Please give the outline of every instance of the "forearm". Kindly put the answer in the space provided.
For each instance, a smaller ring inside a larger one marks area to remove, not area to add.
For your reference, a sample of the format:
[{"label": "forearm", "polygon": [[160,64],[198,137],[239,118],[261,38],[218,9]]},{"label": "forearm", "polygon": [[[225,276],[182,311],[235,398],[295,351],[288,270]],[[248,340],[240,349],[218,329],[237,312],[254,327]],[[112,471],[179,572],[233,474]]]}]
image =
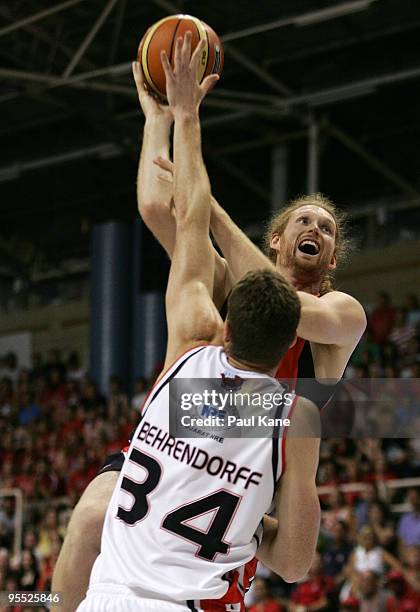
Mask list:
[{"label": "forearm", "polygon": [[280,574],[287,582],[293,582],[302,578],[307,574],[314,557],[319,530],[321,512],[315,484],[303,483],[290,485],[288,480],[283,486],[278,501],[277,516],[281,516],[275,536],[272,540],[269,553],[272,560],[272,564],[280,570]]},{"label": "forearm", "polygon": [[174,197],[177,221],[178,225],[193,219],[196,224],[201,221],[203,226],[208,227],[210,215],[210,185],[202,155],[201,144],[201,133],[198,113],[181,113],[175,116],[174,141]]},{"label": "forearm", "polygon": [[226,260],[234,283],[244,276],[248,271],[259,269],[274,269],[274,265],[270,261],[234,222],[214,198],[212,198],[210,226],[212,233]]},{"label": "forearm", "polygon": [[168,206],[172,195],[171,185],[158,178],[163,171],[153,163],[154,159],[159,156],[169,160],[170,136],[172,121],[165,116],[153,115],[145,120],[143,139],[138,171],[137,192],[139,211],[142,214],[142,208],[150,203]]},{"label": "forearm", "polygon": [[[268,568],[282,576],[286,581],[293,582],[307,574],[315,552],[320,520],[320,507],[315,485],[309,488],[302,486],[300,492],[293,485],[293,490],[285,482],[278,500],[277,515],[282,517],[281,521],[268,515],[264,516],[264,528],[263,539],[256,556]],[[298,507],[300,512],[295,512]]]},{"label": "forearm", "polygon": [[275,571],[272,565],[272,545],[277,533],[278,524],[278,520],[273,517],[268,515],[264,515],[263,520],[263,536],[262,541],[259,546],[257,550],[256,556],[259,561],[263,563],[267,567]]}]

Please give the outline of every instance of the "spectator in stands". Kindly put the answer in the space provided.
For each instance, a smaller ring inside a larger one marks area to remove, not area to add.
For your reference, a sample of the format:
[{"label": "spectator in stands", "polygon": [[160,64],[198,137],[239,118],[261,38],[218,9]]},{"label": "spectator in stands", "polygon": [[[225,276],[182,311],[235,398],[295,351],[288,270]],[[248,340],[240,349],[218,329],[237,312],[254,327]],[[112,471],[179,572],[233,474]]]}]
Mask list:
[{"label": "spectator in stands", "polygon": [[28,528],[25,532],[23,540],[23,548],[31,551],[33,551],[38,560],[38,557],[36,549],[38,541],[38,538],[36,530],[32,528]]},{"label": "spectator in stands", "polygon": [[407,323],[410,325],[418,325],[420,322],[420,306],[418,298],[416,294],[411,293],[406,295],[405,302],[405,306],[407,313]]},{"label": "spectator in stands", "polygon": [[360,612],[387,612],[389,608],[388,607],[392,600],[388,592],[379,587],[378,575],[373,570],[366,570],[360,575],[359,588]]},{"label": "spectator in stands", "polygon": [[131,402],[132,407],[138,412],[140,412],[144,402],[147,395],[147,382],[145,378],[137,378],[135,384],[134,395]]},{"label": "spectator in stands", "polygon": [[420,488],[411,488],[408,492],[408,500],[411,506],[411,511],[404,514],[399,521],[397,530],[399,541],[401,548],[414,545],[419,547],[420,543]]},{"label": "spectator in stands", "polygon": [[7,548],[0,548],[0,573],[2,573],[4,577],[5,577],[8,571],[9,565],[9,553]]},{"label": "spectator in stands", "polygon": [[116,375],[112,375],[109,379],[109,389],[108,412],[108,418],[112,420],[116,419],[121,413],[125,412],[129,404],[127,395],[124,393],[123,388],[122,381],[120,377]]},{"label": "spectator in stands", "polygon": [[69,381],[73,381],[78,382],[82,380],[85,375],[85,371],[81,366],[80,358],[78,352],[74,351],[70,353],[67,362],[67,377]]},{"label": "spectator in stands", "polygon": [[347,527],[344,522],[338,521],[333,527],[331,531],[332,538],[331,542],[327,543],[325,552],[323,554],[323,562],[325,570],[325,574],[333,578],[338,586],[343,583],[346,577],[345,574],[345,570],[351,554],[353,547],[348,541],[347,532]]},{"label": "spectator in stands", "polygon": [[271,595],[268,581],[258,576],[255,580],[253,587],[254,604],[248,609],[248,612],[283,612],[284,609]]},{"label": "spectator in stands", "polygon": [[58,558],[59,553],[62,545],[63,539],[57,535],[52,542],[51,551],[50,555],[48,557],[44,557],[40,562],[40,574],[37,586],[38,590],[45,591],[51,591],[51,583],[53,571]]},{"label": "spectator in stands", "polygon": [[377,489],[375,484],[367,483],[364,487],[361,493],[361,499],[357,503],[354,512],[356,520],[357,529],[360,530],[362,527],[367,525],[369,521],[369,513],[372,503],[378,500],[378,494]]},{"label": "spectator in stands", "polygon": [[33,552],[26,549],[22,551],[20,568],[18,573],[19,589],[26,591],[33,591],[36,589],[39,573],[38,562]]},{"label": "spectator in stands", "polygon": [[0,418],[2,417],[7,418],[11,416],[13,408],[14,398],[14,392],[13,383],[11,379],[7,377],[2,377],[0,381]]},{"label": "spectator in stands", "polygon": [[395,320],[393,328],[389,336],[389,340],[395,345],[400,356],[406,354],[407,345],[414,337],[416,333],[416,327],[412,324],[408,324],[406,314],[403,309],[398,309],[396,312]]},{"label": "spectator in stands", "polygon": [[353,531],[353,518],[352,509],[346,501],[343,493],[336,486],[328,497],[327,508],[323,514],[322,523],[323,529],[327,534],[331,535],[334,527],[340,522],[344,523],[349,531]]},{"label": "spectator in stands", "polygon": [[64,380],[66,376],[66,367],[64,363],[62,357],[61,352],[58,348],[54,348],[48,351],[47,360],[44,369],[45,376],[46,375],[48,379],[52,370],[58,370],[60,375],[60,380]]},{"label": "spectator in stands", "polygon": [[32,355],[32,366],[30,374],[31,376],[31,380],[33,381],[39,377],[44,375],[45,371],[45,367],[43,361],[42,354],[38,352],[34,352]]},{"label": "spectator in stands", "polygon": [[19,394],[18,401],[19,417],[19,421],[20,425],[24,426],[28,425],[39,417],[40,413],[40,409],[37,403],[35,402],[33,394],[29,392],[24,392]]},{"label": "spectator in stands", "polygon": [[412,597],[409,591],[407,582],[404,577],[404,574],[399,571],[394,569],[387,574],[386,586],[392,596],[388,604],[387,612],[398,612],[412,610],[414,612],[418,612],[418,603],[415,597]]},{"label": "spectator in stands", "polygon": [[382,291],[377,294],[377,304],[369,319],[369,327],[372,332],[374,342],[381,346],[386,343],[394,326],[396,315],[396,310],[392,305],[390,296],[386,291]]},{"label": "spectator in stands", "polygon": [[360,608],[359,600],[356,597],[350,596],[340,602],[340,605],[339,612],[359,612]]},{"label": "spectator in stands", "polygon": [[[345,461],[345,472],[342,479],[343,482],[351,484],[363,485],[365,483],[366,479],[364,462],[354,456]],[[361,495],[360,490],[354,491],[348,491],[346,494],[346,499],[352,506]]]},{"label": "spectator in stands", "polygon": [[416,377],[416,367],[420,362],[420,339],[416,336],[410,340],[407,344],[404,357],[401,360],[402,369],[401,374],[401,378],[407,378]]},{"label": "spectator in stands", "polygon": [[331,485],[335,486],[339,484],[339,479],[337,471],[337,467],[333,461],[325,461],[320,467],[318,475],[318,480],[319,484],[326,485],[324,486]]},{"label": "spectator in stands", "polygon": [[[382,452],[374,458],[373,463],[373,471],[370,476],[371,479],[377,483],[387,481],[395,478],[395,474],[389,466],[386,458]],[[385,431],[390,434],[397,429],[395,423],[393,429],[388,429],[384,427]],[[394,423],[395,411],[390,418],[392,418],[392,423]]]},{"label": "spectator in stands", "polygon": [[105,397],[100,394],[98,389],[95,383],[89,380],[84,380],[82,385],[81,402],[82,405],[87,412],[95,414],[98,416],[104,416],[106,412],[106,402]]},{"label": "spectator in stands", "polygon": [[361,340],[355,350],[352,357],[351,362],[358,366],[365,368],[372,362],[379,362],[381,359],[381,350],[377,343],[375,342],[372,330],[368,326]]},{"label": "spectator in stands", "polygon": [[394,524],[390,518],[388,510],[386,505],[380,501],[377,500],[372,502],[370,507],[368,516],[369,520],[369,524],[372,529],[377,540],[380,545],[387,550],[392,551],[394,547],[396,538]]},{"label": "spectator in stands", "polygon": [[57,539],[64,536],[64,531],[58,524],[58,519],[56,510],[52,508],[47,511],[44,517],[40,528],[38,541],[35,552],[37,557],[41,559],[49,557],[51,554]]},{"label": "spectator in stands", "polygon": [[371,571],[380,576],[384,573],[385,569],[384,550],[378,545],[375,534],[372,528],[366,525],[360,532],[358,544],[351,556],[350,561],[350,567],[352,571],[361,574],[364,572]]},{"label": "spectator in stands", "polygon": [[14,505],[14,501],[11,497],[7,497],[2,500],[0,497],[0,547],[5,547],[10,549],[12,545],[15,525]]},{"label": "spectator in stands", "polygon": [[4,358],[3,362],[3,366],[1,374],[2,377],[7,377],[15,384],[17,381],[19,374],[18,360],[16,354],[11,351]]},{"label": "spectator in stands", "polygon": [[307,579],[300,583],[292,594],[290,607],[289,608],[290,612],[300,612],[303,610],[314,610],[323,611],[328,610],[329,603],[333,598],[336,591],[336,586],[333,578],[325,574],[321,556],[318,551],[315,555],[312,565],[308,573]]}]

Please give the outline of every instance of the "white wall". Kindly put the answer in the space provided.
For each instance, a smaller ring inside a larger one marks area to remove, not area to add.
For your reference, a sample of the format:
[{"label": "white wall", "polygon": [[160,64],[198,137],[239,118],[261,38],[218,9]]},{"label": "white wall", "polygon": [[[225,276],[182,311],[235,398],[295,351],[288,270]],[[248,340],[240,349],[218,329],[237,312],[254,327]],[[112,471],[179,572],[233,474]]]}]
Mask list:
[{"label": "white wall", "polygon": [[383,290],[388,291],[391,295],[395,305],[402,304],[407,293],[417,293],[420,299],[420,241],[412,241],[381,249],[371,249],[352,256],[350,264],[337,274],[337,288],[350,293],[364,303],[373,303],[377,292]]},{"label": "white wall", "polygon": [[89,302],[67,302],[69,303],[28,310],[17,310],[13,313],[0,313],[0,336],[26,332],[30,334],[32,339],[32,351],[44,354],[50,349],[59,348],[65,355],[74,350],[79,352],[84,366],[88,366],[89,336]]}]

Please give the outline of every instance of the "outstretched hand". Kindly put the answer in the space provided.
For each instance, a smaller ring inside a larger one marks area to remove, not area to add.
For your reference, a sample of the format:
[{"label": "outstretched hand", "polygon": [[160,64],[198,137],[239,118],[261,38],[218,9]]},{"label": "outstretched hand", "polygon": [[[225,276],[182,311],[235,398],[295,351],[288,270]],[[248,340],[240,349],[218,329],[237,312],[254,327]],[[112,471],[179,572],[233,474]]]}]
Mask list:
[{"label": "outstretched hand", "polygon": [[146,118],[150,118],[153,116],[158,116],[172,121],[173,118],[172,113],[168,106],[159,103],[148,91],[145,84],[142,70],[139,62],[132,62],[132,70],[137,90],[139,101],[144,114]]},{"label": "outstretched hand", "polygon": [[191,40],[192,36],[189,30],[182,39],[180,36],[176,41],[175,45],[174,62],[174,68],[173,70],[165,51],[161,51],[161,59],[166,78],[166,89],[168,101],[173,114],[180,113],[196,113],[202,100],[211,88],[219,79],[219,75],[208,75],[200,85],[197,81],[197,73],[204,48],[205,42],[201,40],[191,56]]}]

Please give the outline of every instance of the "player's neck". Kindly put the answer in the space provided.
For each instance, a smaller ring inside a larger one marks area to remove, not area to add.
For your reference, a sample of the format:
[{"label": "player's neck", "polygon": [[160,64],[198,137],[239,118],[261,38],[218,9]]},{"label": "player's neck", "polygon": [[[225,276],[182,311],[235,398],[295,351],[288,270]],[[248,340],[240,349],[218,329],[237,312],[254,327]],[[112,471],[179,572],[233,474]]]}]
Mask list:
[{"label": "player's neck", "polygon": [[309,275],[294,269],[282,266],[277,264],[276,268],[281,275],[298,291],[300,291],[317,296],[320,294],[321,286],[323,278],[319,275]]},{"label": "player's neck", "polygon": [[225,347],[227,359],[230,365],[237,369],[251,372],[255,372],[268,375],[269,376],[274,376],[276,372],[276,368],[267,369],[262,366],[243,361],[244,360],[238,360],[233,357],[227,352]]}]

